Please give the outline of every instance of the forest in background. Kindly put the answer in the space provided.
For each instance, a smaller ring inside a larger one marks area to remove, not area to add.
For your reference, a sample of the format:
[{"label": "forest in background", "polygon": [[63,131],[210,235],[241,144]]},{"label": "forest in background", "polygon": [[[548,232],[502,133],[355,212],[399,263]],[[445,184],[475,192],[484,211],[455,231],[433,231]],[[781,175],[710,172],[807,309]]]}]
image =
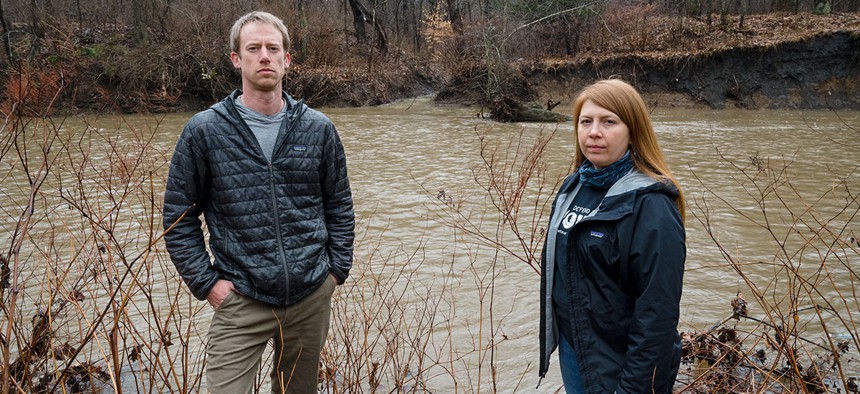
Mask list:
[{"label": "forest in background", "polygon": [[0,25],[3,49],[0,58],[3,112],[36,113],[58,100],[57,108],[128,113],[197,110],[211,104],[239,85],[239,77],[228,60],[227,31],[237,17],[251,10],[266,10],[283,18],[291,31],[293,64],[287,78],[287,91],[315,106],[352,106],[375,105],[447,89],[461,95],[471,92],[481,104],[508,97],[525,100],[535,97],[513,64],[535,62],[562,62],[636,53],[674,54],[765,43],[769,45],[833,29],[857,30],[860,0],[397,0],[243,1],[157,0],[131,1],[32,0],[0,3]]}]

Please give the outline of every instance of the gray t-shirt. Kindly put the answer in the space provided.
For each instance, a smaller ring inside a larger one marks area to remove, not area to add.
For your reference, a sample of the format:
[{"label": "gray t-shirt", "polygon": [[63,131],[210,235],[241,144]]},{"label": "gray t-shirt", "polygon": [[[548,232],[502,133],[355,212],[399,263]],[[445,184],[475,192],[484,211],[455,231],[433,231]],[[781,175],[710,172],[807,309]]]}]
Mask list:
[{"label": "gray t-shirt", "polygon": [[275,114],[270,116],[259,113],[245,106],[241,99],[235,101],[237,110],[255,136],[267,160],[271,161],[274,148],[280,129],[281,124],[286,114],[286,104],[282,110]]}]

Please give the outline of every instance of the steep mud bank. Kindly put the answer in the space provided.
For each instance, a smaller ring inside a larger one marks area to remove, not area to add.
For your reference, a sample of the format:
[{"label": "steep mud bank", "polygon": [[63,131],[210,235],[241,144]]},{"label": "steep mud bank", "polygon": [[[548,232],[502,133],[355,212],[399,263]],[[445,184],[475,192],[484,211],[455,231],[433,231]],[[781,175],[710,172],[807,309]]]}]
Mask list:
[{"label": "steep mud bank", "polygon": [[529,83],[538,93],[542,101],[549,99],[569,103],[580,88],[597,79],[617,76],[632,82],[640,89],[650,104],[657,106],[727,108],[735,107],[757,109],[860,109],[860,34],[849,32],[833,32],[801,40],[760,47],[741,47],[702,54],[655,58],[643,56],[622,56],[596,61],[588,59],[579,62],[556,64],[537,63],[520,65],[520,70]]}]

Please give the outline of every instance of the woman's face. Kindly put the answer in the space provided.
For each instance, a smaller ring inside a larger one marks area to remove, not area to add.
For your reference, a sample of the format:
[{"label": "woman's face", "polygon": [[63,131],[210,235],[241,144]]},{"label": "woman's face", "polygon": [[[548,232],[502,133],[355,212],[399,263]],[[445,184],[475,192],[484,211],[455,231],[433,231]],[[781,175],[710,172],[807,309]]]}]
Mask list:
[{"label": "woman's face", "polygon": [[608,166],[620,159],[625,153],[630,143],[630,131],[626,124],[614,113],[596,104],[588,99],[583,105],[577,121],[578,125],[578,144],[587,159],[598,169]]}]

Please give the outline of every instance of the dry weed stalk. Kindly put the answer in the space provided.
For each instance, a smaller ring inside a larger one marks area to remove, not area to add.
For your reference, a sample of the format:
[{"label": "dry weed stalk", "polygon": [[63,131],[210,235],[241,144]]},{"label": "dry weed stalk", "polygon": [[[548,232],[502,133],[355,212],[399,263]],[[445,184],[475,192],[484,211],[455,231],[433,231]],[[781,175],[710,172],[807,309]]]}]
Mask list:
[{"label": "dry weed stalk", "polygon": [[[856,370],[847,369],[860,349],[860,338],[857,334],[860,305],[856,296],[860,276],[855,267],[860,251],[855,230],[860,212],[860,192],[856,188],[856,169],[848,174],[821,174],[832,178],[832,187],[813,195],[798,185],[803,182],[792,173],[792,158],[779,160],[754,156],[747,160],[727,157],[720,153],[723,162],[733,170],[733,179],[745,192],[746,203],[730,202],[698,177],[703,196],[695,199],[694,215],[721,252],[724,259],[748,288],[749,302],[740,295],[733,302],[732,315],[706,332],[685,335],[685,360],[694,364],[693,375],[683,392],[793,392],[814,393],[856,389]],[[725,212],[743,221],[744,225],[757,229],[762,239],[737,241],[720,229],[714,217]],[[743,255],[744,242],[768,242],[774,250],[772,257]]]},{"label": "dry weed stalk", "polygon": [[[35,117],[7,116],[0,144],[2,215],[15,219],[3,223],[2,282],[2,342],[3,364],[0,373],[0,392],[42,392],[95,390],[106,387],[115,392],[196,392],[200,386],[199,363],[191,357],[201,345],[186,339],[198,337],[193,320],[200,312],[185,291],[171,291],[180,288],[179,280],[165,266],[168,262],[156,247],[161,234],[160,201],[155,175],[167,157],[151,144],[158,127],[144,131],[126,123],[122,132],[110,131],[88,124],[69,126],[77,119],[49,117],[50,105]],[[27,103],[14,103],[19,108]]]},{"label": "dry weed stalk", "polygon": [[425,282],[416,275],[426,261],[423,251],[424,243],[412,251],[400,250],[387,254],[377,244],[369,242],[366,231],[357,244],[357,260],[349,281],[336,292],[329,336],[323,356],[322,387],[327,393],[424,392],[430,369],[439,366],[446,353],[444,344],[435,344],[433,331],[449,325],[440,309],[450,295],[448,275]]},{"label": "dry weed stalk", "polygon": [[[486,367],[489,374],[490,392],[496,392],[503,388],[498,387],[499,373],[496,357],[497,348],[505,339],[505,319],[516,312],[512,309],[499,311],[500,305],[495,299],[495,285],[504,274],[513,275],[513,271],[507,271],[506,259],[510,257],[523,264],[538,276],[541,247],[545,233],[545,215],[549,213],[549,205],[563,177],[550,177],[544,153],[558,130],[557,126],[549,131],[542,129],[534,136],[524,129],[500,141],[492,130],[476,131],[480,147],[480,163],[472,169],[473,177],[482,192],[476,201],[469,201],[467,197],[442,188],[435,192],[425,188],[425,193],[436,203],[440,221],[455,231],[457,236],[456,243],[465,246],[470,263],[468,268],[478,292],[477,365],[473,367],[477,372],[475,388],[479,391],[484,380],[482,373]],[[527,373],[525,371],[504,371],[506,375]],[[488,254],[481,246],[490,248]],[[520,375],[517,387],[524,377]]]},{"label": "dry weed stalk", "polygon": [[[477,133],[480,144],[481,164],[472,169],[474,180],[485,194],[481,198],[487,198],[474,208],[465,205],[465,201],[455,200],[448,191],[441,189],[436,193],[426,190],[429,195],[435,195],[438,203],[446,208],[442,210],[444,223],[483,244],[513,257],[529,266],[534,272],[539,274],[540,247],[545,235],[545,224],[544,215],[549,213],[549,206],[562,178],[550,179],[547,175],[548,165],[542,156],[558,131],[557,127],[550,131],[541,130],[532,142],[526,141],[530,137],[524,129],[508,139],[506,143],[500,143],[491,136],[491,131]],[[569,170],[573,160],[567,164]]]}]

